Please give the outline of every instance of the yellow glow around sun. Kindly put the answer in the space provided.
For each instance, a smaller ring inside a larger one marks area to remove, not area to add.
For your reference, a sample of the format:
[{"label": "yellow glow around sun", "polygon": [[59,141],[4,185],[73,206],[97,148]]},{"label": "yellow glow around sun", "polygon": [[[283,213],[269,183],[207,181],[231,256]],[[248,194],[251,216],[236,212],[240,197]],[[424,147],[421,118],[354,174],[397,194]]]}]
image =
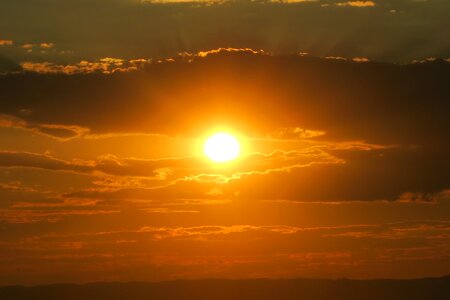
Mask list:
[{"label": "yellow glow around sun", "polygon": [[215,162],[221,163],[230,161],[235,159],[239,156],[240,152],[240,144],[238,140],[233,136],[229,134],[225,133],[217,133],[207,139],[204,145],[204,152],[207,157]]}]

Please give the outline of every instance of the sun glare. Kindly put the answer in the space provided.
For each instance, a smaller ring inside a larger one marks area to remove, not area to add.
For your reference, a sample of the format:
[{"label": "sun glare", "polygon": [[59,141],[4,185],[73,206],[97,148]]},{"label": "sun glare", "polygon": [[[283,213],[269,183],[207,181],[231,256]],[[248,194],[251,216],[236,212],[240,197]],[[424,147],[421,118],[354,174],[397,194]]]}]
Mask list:
[{"label": "sun glare", "polygon": [[221,163],[230,161],[235,159],[239,156],[240,152],[240,144],[238,140],[233,136],[229,134],[225,133],[217,133],[207,139],[204,145],[204,152],[206,156],[210,159],[215,162]]}]

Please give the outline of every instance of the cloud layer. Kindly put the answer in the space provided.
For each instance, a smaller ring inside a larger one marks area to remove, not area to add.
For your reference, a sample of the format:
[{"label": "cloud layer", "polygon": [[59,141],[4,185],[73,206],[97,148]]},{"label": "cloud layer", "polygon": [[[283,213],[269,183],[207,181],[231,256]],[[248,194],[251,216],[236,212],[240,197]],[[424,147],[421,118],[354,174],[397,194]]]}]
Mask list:
[{"label": "cloud layer", "polygon": [[55,0],[41,0],[39,4],[31,0],[4,0],[0,5],[0,40],[14,41],[14,45],[0,48],[0,54],[18,63],[49,61],[53,63],[75,64],[82,60],[93,61],[105,56],[126,58],[157,57],[169,57],[184,52],[193,52],[224,47],[263,49],[276,54],[307,52],[318,56],[366,57],[372,60],[390,62],[407,62],[428,57],[450,58],[448,26],[445,26],[450,8],[448,0],[413,1],[409,0],[358,1],[323,0],[311,1],[247,1],[171,0],[151,1],[129,0],[68,0],[63,2]]},{"label": "cloud layer", "polygon": [[[363,59],[317,58],[302,54],[279,56],[253,49],[222,48],[194,53],[183,53],[173,58],[135,61],[109,58],[74,64],[32,63],[21,70],[0,76],[0,275],[0,284],[32,284],[58,281],[139,280],[216,277],[394,277],[439,276],[448,273],[449,243],[450,168],[448,132],[450,125],[447,115],[450,96],[447,84],[450,73],[449,62],[431,59],[406,65],[382,64]],[[222,129],[237,135],[242,144],[242,156],[230,164],[218,165],[207,160],[202,153],[202,144],[208,135]]]}]

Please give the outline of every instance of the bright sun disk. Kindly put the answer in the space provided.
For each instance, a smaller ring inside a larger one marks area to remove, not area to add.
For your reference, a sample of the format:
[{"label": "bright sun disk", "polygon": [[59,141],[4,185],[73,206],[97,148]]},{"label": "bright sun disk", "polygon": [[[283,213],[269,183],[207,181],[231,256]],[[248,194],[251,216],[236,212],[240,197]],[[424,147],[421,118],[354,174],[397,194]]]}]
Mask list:
[{"label": "bright sun disk", "polygon": [[240,145],[237,139],[233,136],[229,134],[225,133],[217,133],[207,139],[204,145],[204,152],[207,157],[212,160],[219,163],[226,162],[230,161],[237,158],[240,153]]}]

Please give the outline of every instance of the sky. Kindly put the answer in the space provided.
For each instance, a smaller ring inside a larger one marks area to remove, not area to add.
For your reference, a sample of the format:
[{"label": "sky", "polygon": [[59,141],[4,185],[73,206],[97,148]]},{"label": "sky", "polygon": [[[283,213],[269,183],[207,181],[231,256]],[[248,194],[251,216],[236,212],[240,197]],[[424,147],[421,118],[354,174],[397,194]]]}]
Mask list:
[{"label": "sky", "polygon": [[175,56],[184,52],[192,53],[224,47],[260,49],[277,54],[306,52],[318,56],[365,57],[375,61],[408,63],[414,60],[430,57],[449,58],[450,48],[448,41],[450,37],[448,15],[450,4],[448,0],[399,0],[365,1],[325,0],[287,0],[283,1],[269,0],[154,0],[2,0],[0,4],[0,40],[4,40],[0,54],[17,63],[32,61],[49,61],[63,63],[74,63],[83,60],[96,60],[106,57],[131,59],[142,58],[163,58]]},{"label": "sky", "polygon": [[[0,13],[0,285],[106,281],[151,281],[205,278],[413,278],[450,275],[450,59],[450,1],[251,1],[17,0],[1,0]],[[202,151],[208,136],[224,131],[236,137],[242,146],[239,158],[226,163],[212,162]]]}]

